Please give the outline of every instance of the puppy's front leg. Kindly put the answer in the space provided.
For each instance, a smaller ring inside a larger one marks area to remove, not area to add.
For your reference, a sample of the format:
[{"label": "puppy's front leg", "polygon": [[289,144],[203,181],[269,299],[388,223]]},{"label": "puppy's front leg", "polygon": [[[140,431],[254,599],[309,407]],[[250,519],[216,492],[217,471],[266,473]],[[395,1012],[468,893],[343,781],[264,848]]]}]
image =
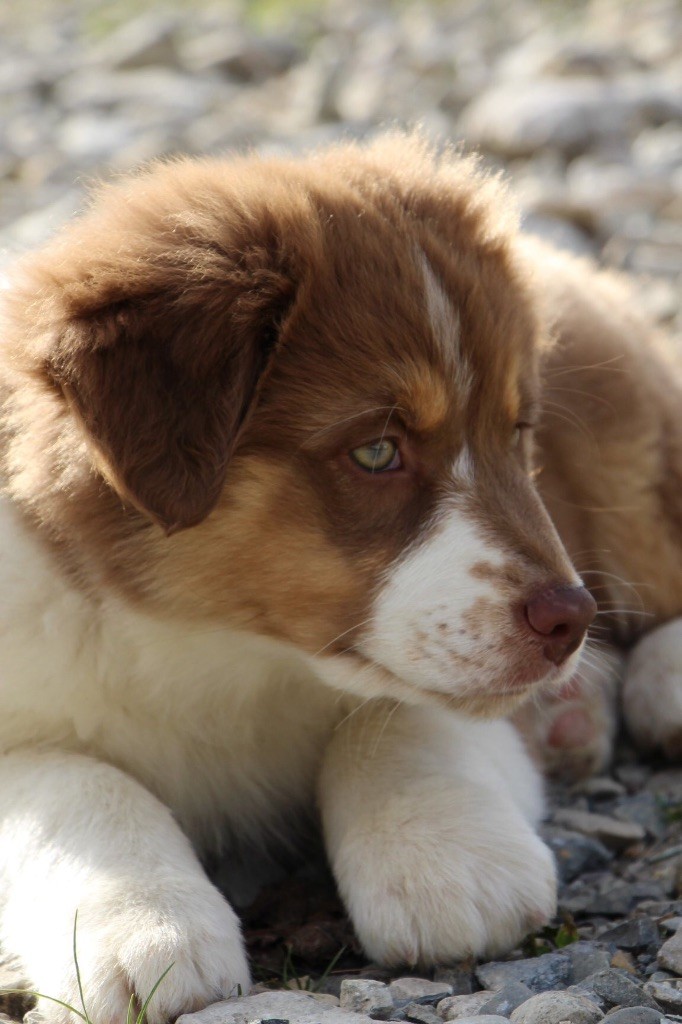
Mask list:
[{"label": "puppy's front leg", "polygon": [[[6,953],[18,958],[32,988],[81,1008],[72,951],[74,916],[78,910],[77,947],[88,1014],[99,1024],[122,1024],[131,994],[142,1002],[166,968],[173,964],[150,1005],[149,1022],[156,1024],[235,992],[238,986],[248,989],[249,977],[235,913],[206,878],[189,843],[165,807],[142,786],[113,767],[78,755],[54,753],[6,754],[0,761],[0,943]],[[40,1000],[40,1013],[50,1021],[66,1021],[70,1015],[55,1003]]]},{"label": "puppy's front leg", "polygon": [[327,848],[336,878],[360,939],[369,955],[382,963],[427,964],[453,961],[470,954],[494,955],[512,947],[529,929],[542,925],[553,913],[555,905],[555,873],[552,855],[531,828],[543,806],[539,779],[510,724],[468,721],[446,712],[376,701],[351,714],[337,730],[326,756],[320,784],[320,800]]}]

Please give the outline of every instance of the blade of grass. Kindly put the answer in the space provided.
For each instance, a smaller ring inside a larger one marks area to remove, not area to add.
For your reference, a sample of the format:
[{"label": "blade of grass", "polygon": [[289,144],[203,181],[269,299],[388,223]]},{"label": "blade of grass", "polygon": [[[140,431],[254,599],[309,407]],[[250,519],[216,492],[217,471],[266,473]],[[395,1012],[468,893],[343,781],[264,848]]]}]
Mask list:
[{"label": "blade of grass", "polygon": [[151,1000],[162,982],[168,974],[174,965],[172,962],[167,969],[163,973],[156,982],[146,999],[141,1009],[136,1021],[136,1024],[144,1024],[146,1012]]},{"label": "blade of grass", "polygon": [[321,987],[325,982],[346,950],[348,948],[344,945],[339,950],[332,959],[318,980],[313,984],[313,991],[319,992]]},{"label": "blade of grass", "polygon": [[74,916],[73,939],[73,955],[80,998],[83,1011],[82,1015],[87,1024],[91,1024],[85,1002],[81,976],[77,953],[77,932],[78,910],[77,908]]},{"label": "blade of grass", "polygon": [[133,992],[130,998],[126,1018],[126,1024],[134,1024],[133,1009],[135,1000],[135,996]]}]

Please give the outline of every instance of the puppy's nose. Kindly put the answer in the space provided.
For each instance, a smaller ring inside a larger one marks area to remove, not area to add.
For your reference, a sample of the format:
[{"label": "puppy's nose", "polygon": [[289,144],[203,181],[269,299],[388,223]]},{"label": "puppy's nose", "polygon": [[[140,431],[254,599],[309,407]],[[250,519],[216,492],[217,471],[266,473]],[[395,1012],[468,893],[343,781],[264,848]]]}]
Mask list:
[{"label": "puppy's nose", "polygon": [[542,591],[530,598],[524,608],[526,621],[534,634],[546,640],[543,649],[544,656],[558,667],[579,647],[588,627],[594,618],[597,610],[596,603],[591,594],[583,587],[554,587]]}]

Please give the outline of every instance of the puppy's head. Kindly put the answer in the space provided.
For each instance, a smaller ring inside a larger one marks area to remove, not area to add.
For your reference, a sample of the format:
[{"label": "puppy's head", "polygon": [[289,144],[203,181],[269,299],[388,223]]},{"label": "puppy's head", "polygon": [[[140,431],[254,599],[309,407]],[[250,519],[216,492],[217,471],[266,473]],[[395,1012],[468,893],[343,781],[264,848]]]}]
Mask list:
[{"label": "puppy's head", "polygon": [[[418,140],[384,138],[367,149],[346,146],[307,161],[183,162],[155,167],[99,195],[91,211],[40,254],[26,260],[7,302],[6,391],[7,470],[13,495],[39,519],[85,586],[101,581],[160,613],[220,623],[295,644],[320,660],[382,667],[380,692],[413,700],[435,699],[478,714],[504,711],[544,679],[560,682],[571,669],[594,606],[572,568],[532,484],[532,431],[538,412],[538,357],[545,341],[527,285],[514,265],[513,230],[500,188],[461,157],[436,160]],[[363,672],[344,676],[351,690]]]}]

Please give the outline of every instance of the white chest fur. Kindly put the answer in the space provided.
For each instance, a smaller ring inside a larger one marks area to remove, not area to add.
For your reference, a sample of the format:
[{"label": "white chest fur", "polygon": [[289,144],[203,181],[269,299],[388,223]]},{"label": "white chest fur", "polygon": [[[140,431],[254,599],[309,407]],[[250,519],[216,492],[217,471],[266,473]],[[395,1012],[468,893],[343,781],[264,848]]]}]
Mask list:
[{"label": "white chest fur", "polygon": [[109,761],[133,775],[166,803],[197,842],[211,844],[230,821],[238,821],[241,836],[282,828],[295,806],[311,806],[319,758],[342,711],[336,693],[320,683],[293,650],[254,635],[151,618],[107,593],[98,604],[76,591],[60,576],[50,556],[19,521],[10,505],[0,504],[0,749],[4,752],[29,745],[76,750]]}]

